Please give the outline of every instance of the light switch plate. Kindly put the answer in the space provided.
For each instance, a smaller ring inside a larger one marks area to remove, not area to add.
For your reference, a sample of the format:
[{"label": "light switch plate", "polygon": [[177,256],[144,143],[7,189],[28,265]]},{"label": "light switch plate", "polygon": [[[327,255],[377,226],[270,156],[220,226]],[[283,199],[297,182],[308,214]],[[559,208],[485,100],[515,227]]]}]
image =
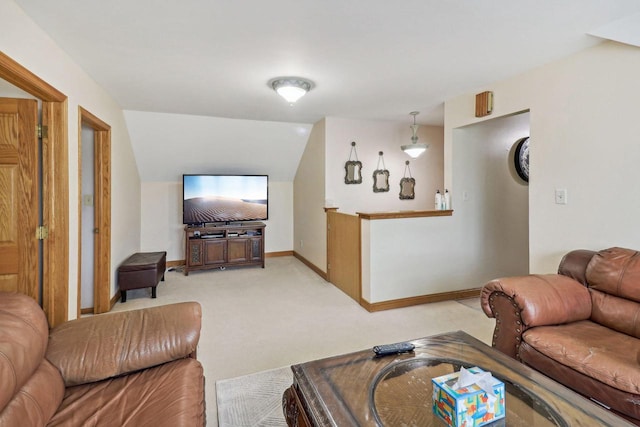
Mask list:
[{"label": "light switch plate", "polygon": [[83,198],[83,205],[86,206],[93,206],[93,196],[89,194],[84,194],[82,200]]},{"label": "light switch plate", "polygon": [[565,189],[556,189],[555,192],[555,203],[558,204],[567,204],[567,190]]}]

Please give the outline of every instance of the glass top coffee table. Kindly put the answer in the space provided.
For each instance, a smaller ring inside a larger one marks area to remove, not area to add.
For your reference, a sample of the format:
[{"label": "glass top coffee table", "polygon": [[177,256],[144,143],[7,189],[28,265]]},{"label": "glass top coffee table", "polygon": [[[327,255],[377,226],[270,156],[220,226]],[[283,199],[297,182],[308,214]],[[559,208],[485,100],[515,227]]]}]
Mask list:
[{"label": "glass top coffee table", "polygon": [[288,425],[294,426],[445,426],[444,422],[432,414],[432,378],[458,371],[462,365],[466,368],[477,366],[504,382],[506,391],[506,418],[495,422],[490,426],[629,426],[633,425],[565,387],[503,354],[462,331],[458,331],[411,341],[416,347],[414,352],[377,358],[371,350],[367,350],[292,366],[295,382],[283,395],[283,408]]}]

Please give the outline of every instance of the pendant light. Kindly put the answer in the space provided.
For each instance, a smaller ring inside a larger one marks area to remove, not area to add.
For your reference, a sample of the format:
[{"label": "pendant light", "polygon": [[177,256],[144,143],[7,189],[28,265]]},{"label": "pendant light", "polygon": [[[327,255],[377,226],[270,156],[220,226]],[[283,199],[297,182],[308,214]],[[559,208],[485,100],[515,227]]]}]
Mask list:
[{"label": "pendant light", "polygon": [[416,111],[410,113],[413,117],[413,124],[409,127],[411,127],[413,133],[411,138],[412,144],[401,145],[401,149],[412,158],[416,158],[420,156],[428,147],[428,145],[423,143],[417,143],[418,139],[417,132],[418,126],[416,123],[416,116],[420,113]]}]

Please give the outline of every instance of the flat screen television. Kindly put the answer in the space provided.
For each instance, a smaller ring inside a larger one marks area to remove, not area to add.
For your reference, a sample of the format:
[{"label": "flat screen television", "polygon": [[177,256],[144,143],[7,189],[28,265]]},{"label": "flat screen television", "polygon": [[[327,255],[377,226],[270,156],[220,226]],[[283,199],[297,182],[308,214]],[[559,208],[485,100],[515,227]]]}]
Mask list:
[{"label": "flat screen television", "polygon": [[226,223],[263,220],[268,220],[268,175],[244,175],[184,174],[183,179],[183,224],[191,225],[222,222]]}]

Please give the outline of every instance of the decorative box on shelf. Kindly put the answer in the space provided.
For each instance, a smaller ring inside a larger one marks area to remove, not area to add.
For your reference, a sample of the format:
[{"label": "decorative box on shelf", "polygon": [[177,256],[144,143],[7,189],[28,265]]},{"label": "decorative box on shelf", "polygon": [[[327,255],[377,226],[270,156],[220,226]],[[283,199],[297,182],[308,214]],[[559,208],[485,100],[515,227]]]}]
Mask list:
[{"label": "decorative box on shelf", "polygon": [[[433,412],[448,425],[454,427],[479,427],[505,418],[505,389],[503,383],[478,367],[473,367],[432,379],[433,387]],[[470,382],[477,378],[478,382]]]}]

